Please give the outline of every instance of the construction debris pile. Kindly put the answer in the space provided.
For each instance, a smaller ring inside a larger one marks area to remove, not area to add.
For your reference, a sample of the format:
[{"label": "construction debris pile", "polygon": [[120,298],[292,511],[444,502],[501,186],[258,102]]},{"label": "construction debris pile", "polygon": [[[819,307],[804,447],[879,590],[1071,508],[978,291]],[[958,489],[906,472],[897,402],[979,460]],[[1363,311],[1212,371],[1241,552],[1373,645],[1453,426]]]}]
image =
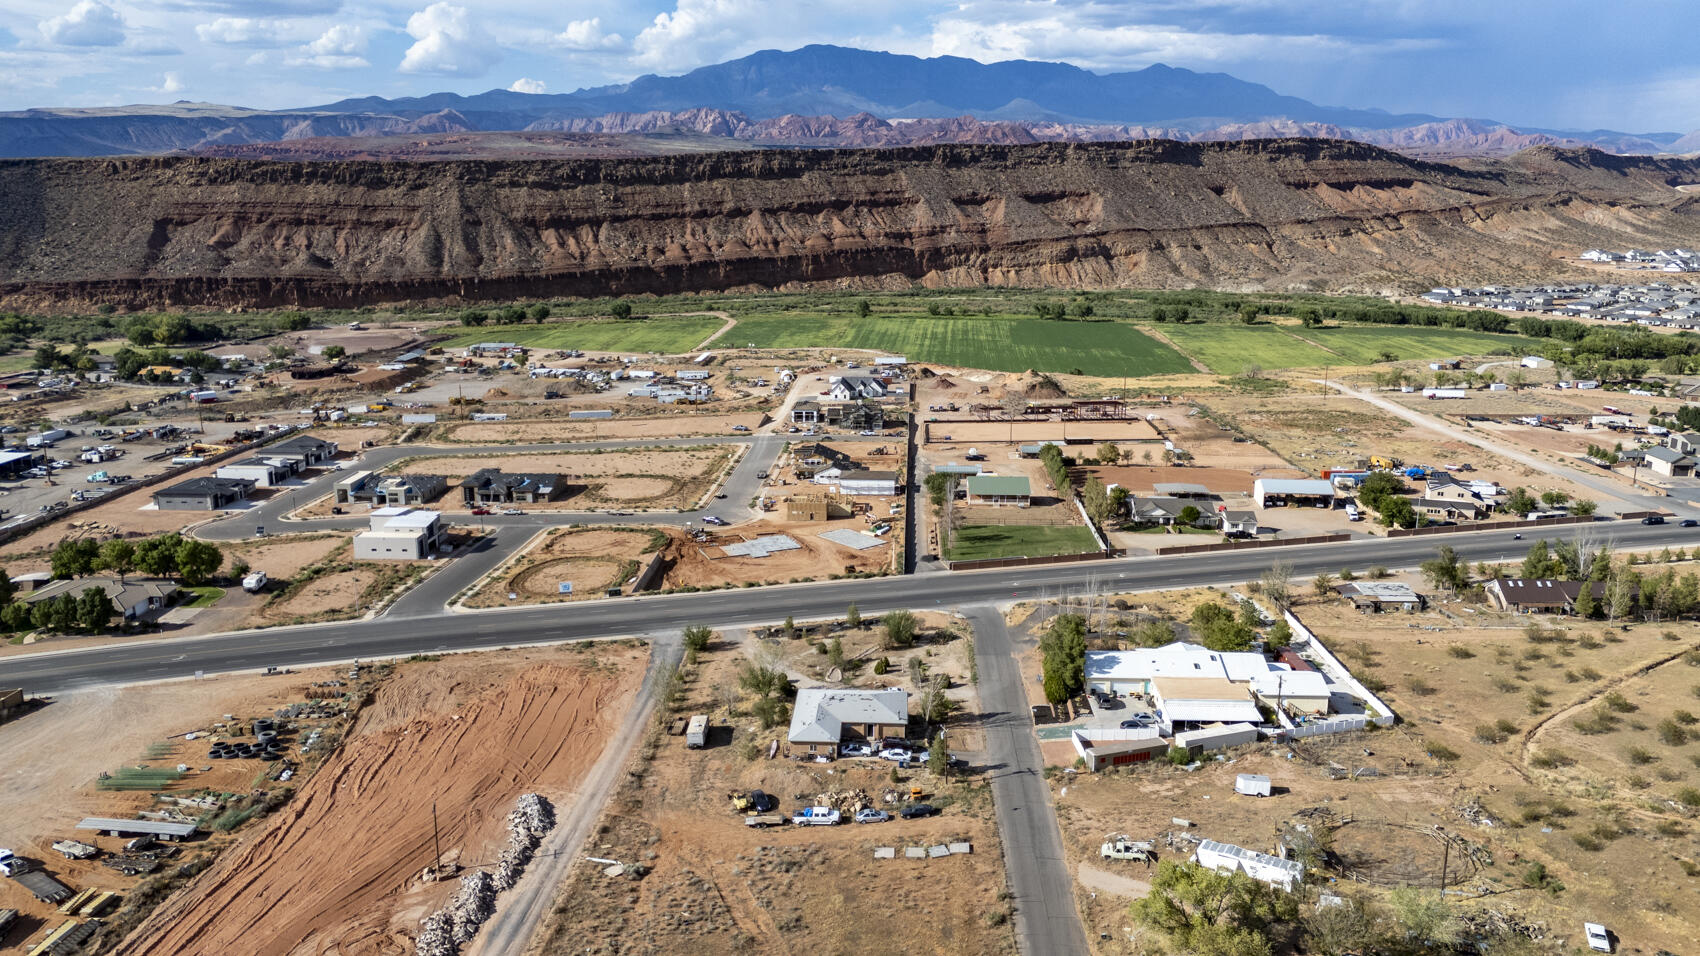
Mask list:
[{"label": "construction debris pile", "polygon": [[516,884],[543,837],[556,824],[553,809],[548,801],[533,792],[520,796],[508,818],[509,840],[499,857],[494,873],[475,871],[462,879],[460,889],[444,908],[430,915],[422,922],[416,942],[417,956],[455,956],[493,914],[496,895]]}]

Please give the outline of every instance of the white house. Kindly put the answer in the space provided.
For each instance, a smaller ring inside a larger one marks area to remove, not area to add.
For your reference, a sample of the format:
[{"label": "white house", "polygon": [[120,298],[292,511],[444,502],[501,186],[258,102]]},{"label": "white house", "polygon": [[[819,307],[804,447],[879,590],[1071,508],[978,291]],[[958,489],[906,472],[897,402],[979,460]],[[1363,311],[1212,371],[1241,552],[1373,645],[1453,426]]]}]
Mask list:
[{"label": "white house", "polygon": [[371,527],[353,538],[353,557],[357,560],[418,560],[428,558],[440,548],[445,534],[440,512],[397,507],[383,507],[370,512]]},{"label": "white house", "polygon": [[1331,691],[1326,677],[1318,671],[1297,669],[1289,664],[1268,662],[1259,652],[1216,652],[1197,644],[1178,641],[1161,647],[1119,651],[1088,651],[1085,660],[1086,688],[1112,694],[1141,694],[1173,705],[1159,708],[1167,723],[1233,722],[1237,721],[1262,722],[1255,703],[1283,709],[1292,714],[1327,714]]},{"label": "white house", "polygon": [[886,387],[879,379],[867,376],[833,376],[829,381],[829,394],[832,398],[842,401],[883,398],[886,393]]}]

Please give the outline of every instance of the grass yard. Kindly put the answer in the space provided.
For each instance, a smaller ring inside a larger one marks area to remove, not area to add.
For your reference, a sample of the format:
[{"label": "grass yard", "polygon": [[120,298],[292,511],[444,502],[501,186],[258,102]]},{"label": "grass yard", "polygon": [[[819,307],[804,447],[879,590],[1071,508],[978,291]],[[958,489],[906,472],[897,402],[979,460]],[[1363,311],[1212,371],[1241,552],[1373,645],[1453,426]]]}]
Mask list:
[{"label": "grass yard", "polygon": [[1192,370],[1183,356],[1130,325],[1116,322],[1059,322],[1017,317],[943,317],[919,315],[855,317],[840,315],[746,316],[721,342],[729,347],[751,344],[761,348],[844,348],[876,350],[905,355],[912,360],[1000,371],[1074,372],[1107,377],[1184,373]]},{"label": "grass yard", "polygon": [[1292,333],[1338,353],[1336,364],[1344,360],[1353,364],[1373,364],[1384,350],[1401,360],[1444,358],[1460,355],[1480,355],[1498,351],[1512,350],[1520,354],[1539,349],[1539,342],[1524,337],[1453,329],[1354,326],[1350,327],[1315,329],[1293,329]]},{"label": "grass yard", "polygon": [[1011,557],[1034,557],[1095,551],[1098,547],[1090,531],[1082,526],[1045,526],[969,525],[955,530],[947,557],[952,560],[972,560]]},{"label": "grass yard", "polygon": [[1344,364],[1342,359],[1311,343],[1300,340],[1282,328],[1267,325],[1251,326],[1220,324],[1164,325],[1159,330],[1181,349],[1217,373],[1229,375],[1238,374],[1251,365],[1272,369],[1321,366],[1327,364]]},{"label": "grass yard", "polygon": [[192,600],[180,605],[188,608],[201,608],[210,607],[223,597],[225,592],[222,588],[207,586],[184,588],[186,592],[194,596]]},{"label": "grass yard", "polygon": [[442,343],[445,348],[456,348],[483,342],[511,342],[533,348],[620,352],[656,352],[666,354],[682,354],[690,351],[724,324],[722,320],[712,317],[677,318],[623,321],[607,320],[578,320],[531,325],[490,325],[472,328]]}]

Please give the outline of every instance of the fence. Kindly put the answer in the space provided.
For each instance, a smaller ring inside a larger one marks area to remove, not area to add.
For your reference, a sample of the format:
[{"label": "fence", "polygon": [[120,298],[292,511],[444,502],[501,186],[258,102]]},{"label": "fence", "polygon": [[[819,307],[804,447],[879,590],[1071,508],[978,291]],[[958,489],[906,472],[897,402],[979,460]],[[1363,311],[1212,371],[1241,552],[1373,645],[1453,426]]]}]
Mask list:
[{"label": "fence", "polygon": [[1375,711],[1375,716],[1368,719],[1380,726],[1390,726],[1398,720],[1395,712],[1380,698],[1363,685],[1349,670],[1290,609],[1282,613],[1294,636],[1293,644],[1304,644],[1321,665],[1321,669],[1333,683],[1340,684]]},{"label": "fence", "polygon": [[950,571],[964,571],[1075,563],[1109,559],[1122,556],[1123,552],[1112,550],[1100,552],[1091,552],[1063,555],[982,559],[947,562]]},{"label": "fence", "polygon": [[[1503,521],[1469,525],[1440,525],[1407,529],[1390,527],[1385,533],[1388,538],[1467,532],[1517,530],[1562,525],[1580,524],[1613,520],[1605,516],[1566,516],[1531,520]],[[1619,516],[1625,518],[1638,518],[1658,512],[1625,513]]]},{"label": "fence", "polygon": [[1154,552],[1158,555],[1175,555],[1296,545],[1332,543],[1350,540],[1350,534],[1338,533],[1337,534],[1317,535],[1300,538],[1236,541],[1197,545],[1184,545],[1159,548]]},{"label": "fence", "polygon": [[1325,721],[1313,721],[1295,725],[1285,730],[1283,736],[1292,739],[1297,739],[1362,730],[1368,726],[1369,720],[1360,714],[1333,718]]},{"label": "fence", "polygon": [[662,578],[662,571],[665,565],[664,549],[656,552],[635,580],[631,590],[634,594],[643,591],[652,590],[660,586]]}]

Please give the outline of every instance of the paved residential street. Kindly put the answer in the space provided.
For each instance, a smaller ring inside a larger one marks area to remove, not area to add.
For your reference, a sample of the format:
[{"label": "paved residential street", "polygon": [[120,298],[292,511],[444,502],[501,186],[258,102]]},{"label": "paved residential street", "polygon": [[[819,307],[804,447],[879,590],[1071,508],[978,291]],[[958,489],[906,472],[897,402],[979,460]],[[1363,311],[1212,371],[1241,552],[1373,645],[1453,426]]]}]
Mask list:
[{"label": "paved residential street", "polygon": [[973,627],[981,708],[985,718],[986,751],[1009,884],[1015,898],[1017,931],[1021,951],[1028,956],[1084,956],[1089,950],[1072,895],[1073,882],[1064,857],[1056,814],[1042,770],[1042,762],[1012,641],[1001,612],[992,606],[977,606],[960,611]]}]

